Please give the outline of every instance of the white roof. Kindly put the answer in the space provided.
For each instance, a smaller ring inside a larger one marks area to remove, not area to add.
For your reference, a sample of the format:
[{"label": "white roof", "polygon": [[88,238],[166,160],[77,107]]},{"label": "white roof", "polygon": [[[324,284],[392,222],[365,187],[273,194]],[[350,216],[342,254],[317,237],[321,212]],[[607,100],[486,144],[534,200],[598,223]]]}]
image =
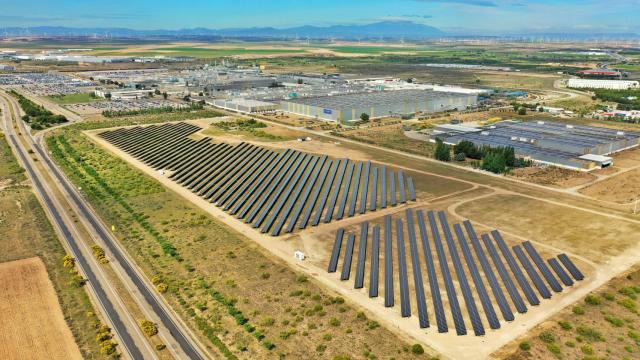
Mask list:
[{"label": "white roof", "polygon": [[587,154],[579,157],[581,159],[605,164],[608,163],[612,163],[613,159],[610,157],[600,155],[592,154]]}]

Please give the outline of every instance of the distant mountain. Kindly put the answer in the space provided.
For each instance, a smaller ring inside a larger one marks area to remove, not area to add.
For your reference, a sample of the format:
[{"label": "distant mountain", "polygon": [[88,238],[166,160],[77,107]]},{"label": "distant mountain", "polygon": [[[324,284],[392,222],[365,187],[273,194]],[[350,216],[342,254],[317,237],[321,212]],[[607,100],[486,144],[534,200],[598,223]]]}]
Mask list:
[{"label": "distant mountain", "polygon": [[324,27],[312,26],[304,26],[280,29],[271,27],[216,29],[200,28],[173,30],[139,30],[123,28],[73,28],[53,26],[46,26],[23,28],[5,28],[0,35],[11,36],[99,36],[122,37],[191,37],[195,36],[253,38],[296,38],[327,39],[331,38],[347,40],[360,39],[401,39],[414,40],[444,37],[448,35],[435,27],[407,21],[386,21],[361,25],[337,25]]}]

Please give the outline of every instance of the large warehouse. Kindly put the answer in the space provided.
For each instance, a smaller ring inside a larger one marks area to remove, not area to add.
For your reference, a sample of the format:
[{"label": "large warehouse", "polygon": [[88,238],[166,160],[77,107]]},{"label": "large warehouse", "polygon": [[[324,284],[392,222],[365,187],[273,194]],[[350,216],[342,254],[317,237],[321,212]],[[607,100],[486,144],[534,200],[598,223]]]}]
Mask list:
[{"label": "large warehouse", "polygon": [[619,80],[606,80],[584,79],[567,79],[567,86],[571,88],[587,88],[598,89],[621,90],[626,90],[635,88],[639,88],[639,81]]},{"label": "large warehouse", "polygon": [[366,113],[373,118],[411,114],[421,112],[430,113],[451,110],[463,110],[477,104],[477,95],[424,90],[398,90],[394,91],[383,91],[294,99],[283,101],[281,103],[282,110],[292,113],[316,118],[329,121],[350,122],[359,120],[362,113]]},{"label": "large warehouse", "polygon": [[564,167],[582,170],[590,170],[611,165],[613,160],[607,155],[639,146],[640,132],[624,132],[613,129],[540,121],[527,122],[505,121],[490,126],[475,128],[467,127],[463,130],[446,125],[437,127],[432,137],[440,138],[447,144],[454,145],[464,140],[470,141],[479,146],[488,145],[493,147],[504,146],[513,147],[517,155],[542,163],[546,163]]}]

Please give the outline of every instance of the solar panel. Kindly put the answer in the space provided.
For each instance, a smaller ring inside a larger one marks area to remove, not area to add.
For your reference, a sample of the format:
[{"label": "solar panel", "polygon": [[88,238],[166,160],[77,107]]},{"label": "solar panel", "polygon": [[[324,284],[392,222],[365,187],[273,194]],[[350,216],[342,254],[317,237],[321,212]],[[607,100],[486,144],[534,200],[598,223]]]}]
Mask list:
[{"label": "solar panel", "polygon": [[390,215],[386,215],[384,218],[384,230],[385,252],[384,258],[385,262],[385,307],[393,307],[394,305],[393,269],[392,244],[392,220]]},{"label": "solar panel", "polygon": [[359,213],[363,215],[366,211],[367,205],[367,198],[369,190],[369,182],[371,162],[367,161],[365,165],[363,176],[362,195],[360,201],[360,209]]},{"label": "solar panel", "polygon": [[371,190],[369,210],[374,212],[377,208],[377,198],[378,176],[378,168],[374,166],[373,170],[372,181],[373,179]]},{"label": "solar panel", "polygon": [[217,177],[222,172],[230,167],[238,158],[242,158],[248,153],[257,150],[257,147],[250,144],[243,146],[241,145],[228,154],[224,156],[209,167],[204,169],[195,176],[193,181],[182,185],[195,192],[199,191],[207,182]]},{"label": "solar panel", "polygon": [[356,271],[355,285],[354,288],[358,289],[363,288],[364,282],[366,255],[368,235],[368,222],[366,221],[361,224],[361,229],[359,247]]},{"label": "solar panel", "polygon": [[179,180],[178,182],[185,187],[190,188],[195,184],[202,180],[204,176],[206,176],[209,171],[214,171],[224,164],[226,160],[240,152],[247,150],[249,148],[249,144],[243,143],[231,148],[227,151],[218,156],[212,158],[208,161],[203,162],[192,171],[185,177]]},{"label": "solar panel", "polygon": [[170,177],[173,180],[180,183],[192,174],[195,169],[199,168],[207,164],[216,160],[219,155],[229,151],[233,148],[227,144],[215,144],[205,152],[195,157],[188,162],[184,164],[173,173]]},{"label": "solar panel", "polygon": [[252,223],[262,210],[265,203],[269,200],[271,195],[282,183],[283,178],[293,172],[299,167],[301,163],[306,157],[306,156],[299,152],[295,151],[294,154],[281,171],[274,171],[265,182],[257,191],[254,197],[249,202],[244,210],[240,212],[238,218],[243,218],[246,214],[245,223]]},{"label": "solar panel", "polygon": [[266,149],[258,147],[253,147],[250,151],[237,157],[226,164],[216,173],[212,174],[209,178],[205,180],[198,186],[194,186],[192,190],[201,196],[207,199],[211,196],[237,174],[242,170],[246,171],[246,167],[254,162]]},{"label": "solar panel", "polygon": [[419,209],[416,213],[421,236],[421,241],[424,255],[427,266],[431,296],[434,304],[434,310],[436,317],[437,326],[440,333],[448,332],[448,327],[440,292],[438,285],[438,280],[427,232],[423,211]]},{"label": "solar panel", "polygon": [[417,199],[416,196],[415,189],[412,177],[407,177],[407,183],[409,191],[409,200],[414,201],[418,200]]},{"label": "solar panel", "polygon": [[482,234],[481,237],[498,272],[516,308],[519,313],[527,313],[527,308],[523,300],[515,287],[515,286],[496,250],[491,240],[487,234]]},{"label": "solar panel", "polygon": [[[451,259],[454,265],[457,277],[469,315],[475,335],[480,336],[486,334],[470,288],[456,247],[453,238],[449,225],[444,212],[439,212],[439,219],[445,238]],[[459,321],[460,321],[464,324],[461,313]]]},{"label": "solar panel", "polygon": [[228,198],[232,196],[234,192],[241,188],[249,179],[263,168],[267,167],[270,162],[277,156],[277,153],[267,150],[262,153],[259,157],[245,168],[240,169],[241,173],[237,178],[233,178],[229,177],[224,185],[214,192],[211,191],[204,196],[210,200],[210,201],[218,206],[223,205]]},{"label": "solar panel", "polygon": [[546,286],[540,277],[537,273],[519,245],[512,246],[512,248],[517,257],[525,269],[538,291],[544,299],[551,298],[551,294]]},{"label": "solar panel", "polygon": [[531,305],[539,305],[540,302],[535,293],[528,282],[525,277],[512,254],[501,235],[497,230],[493,230],[492,235],[497,243],[511,270],[528,300]]},{"label": "solar panel", "polygon": [[[453,317],[457,335],[465,335],[467,332],[457,297],[455,288],[453,284],[447,260],[438,229],[434,213],[430,210],[427,214],[429,220],[431,231],[439,261],[441,273],[443,276],[444,281],[450,308]],[[441,213],[441,221],[444,213]]]},{"label": "solar panel", "polygon": [[[339,203],[339,207],[335,217],[337,221],[341,219],[345,216],[344,215],[346,204],[350,191],[351,184],[353,179],[353,175],[355,164],[351,163],[348,168],[347,172],[345,185],[343,191],[342,189],[342,194],[341,199]],[[326,223],[326,217],[325,220]]]},{"label": "solar panel", "polygon": [[473,280],[486,316],[491,329],[499,329],[501,326],[494,309],[479,271],[471,253],[462,229],[461,224],[454,224],[454,230],[456,234],[466,262]]},{"label": "solar panel", "polygon": [[396,195],[395,174],[393,171],[389,171],[389,179],[390,199],[389,203],[392,207],[397,205]]},{"label": "solar panel", "polygon": [[396,229],[397,239],[398,259],[400,291],[401,307],[401,313],[402,317],[410,317],[411,313],[410,300],[409,296],[408,281],[405,250],[404,241],[403,223],[401,219],[396,219]]},{"label": "solar panel", "polygon": [[[348,214],[349,217],[353,217],[355,215],[356,205],[360,189],[360,184],[362,175],[363,163],[359,161],[356,170],[356,174],[354,178],[353,185],[353,189],[351,195],[350,204]],[[366,192],[366,188],[364,191]]]},{"label": "solar panel", "polygon": [[543,275],[547,282],[550,286],[555,292],[561,292],[562,288],[540,256],[537,251],[529,241],[524,241],[523,245],[525,249]]},{"label": "solar panel", "polygon": [[326,189],[319,204],[317,212],[312,223],[314,226],[318,224],[324,208],[327,198],[332,186],[339,163],[339,161],[330,161],[329,162],[323,171],[319,181],[315,187],[311,200],[301,222],[300,221],[299,229],[305,229],[312,214],[318,202],[318,198],[324,186]]},{"label": "solar panel", "polygon": [[405,183],[404,178],[404,174],[402,169],[399,169],[397,174],[398,176],[399,198],[399,202],[403,204],[407,202],[406,197]]},{"label": "solar panel", "polygon": [[485,275],[488,280],[493,293],[495,297],[504,319],[508,321],[513,321],[514,317],[513,313],[507,302],[503,292],[491,267],[481,246],[476,233],[471,223],[468,220],[463,223],[482,268]]},{"label": "solar panel", "polygon": [[[257,188],[264,178],[266,178],[273,168],[277,166],[280,163],[286,161],[288,153],[282,154],[273,153],[275,154],[270,157],[270,160],[260,167],[258,171],[254,172],[245,182],[238,187],[231,190],[223,198],[218,201],[219,204],[224,205],[224,210],[227,211],[236,205],[239,199],[248,197],[252,188]],[[234,214],[244,202],[242,204],[232,210],[230,214]]]},{"label": "solar panel", "polygon": [[[334,187],[324,219],[324,222],[327,223],[331,221],[340,190],[344,179],[344,175],[348,164],[348,159],[343,159],[340,167],[338,173],[336,180],[334,182]],[[322,212],[323,206],[321,206],[317,215],[318,219]],[[318,225],[318,222],[314,220],[314,225]],[[327,196],[329,190],[327,188]]]},{"label": "solar panel", "polygon": [[372,236],[372,254],[370,266],[369,294],[369,297],[378,297],[379,277],[379,256],[380,234],[380,226],[374,226]]},{"label": "solar panel", "polygon": [[[325,154],[320,160],[314,172],[309,181],[305,181],[306,189],[302,195],[299,202],[298,206],[294,212],[291,219],[286,227],[285,232],[289,233],[292,232],[295,225],[308,200],[312,190],[316,187],[321,188],[323,180],[318,185],[317,181],[324,168],[324,174],[326,174],[328,167],[325,168],[324,166],[328,158]],[[314,204],[311,204],[310,208],[313,208],[315,201],[314,199]],[[306,227],[306,221],[305,224]]]},{"label": "solar panel", "polygon": [[381,209],[385,209],[387,206],[387,179],[386,166],[382,165],[380,169],[381,173],[380,175],[381,183],[380,195]]},{"label": "solar panel", "polygon": [[351,267],[353,251],[354,247],[355,235],[353,234],[349,234],[346,247],[345,254],[341,276],[341,280],[348,280],[350,276]]},{"label": "solar panel", "polygon": [[288,168],[295,160],[299,156],[299,152],[287,150],[264,173],[260,177],[246,192],[242,193],[240,199],[234,199],[232,207],[231,213],[241,219],[249,212],[266,187],[270,185],[276,175],[281,172],[284,167]]},{"label": "solar panel", "polygon": [[573,278],[579,281],[583,280],[584,276],[574,264],[566,254],[561,254],[557,257],[567,269],[572,274]]},{"label": "solar panel", "polygon": [[317,157],[306,154],[301,157],[301,159],[284,178],[284,180],[278,179],[276,181],[273,188],[265,195],[264,199],[270,198],[266,204],[261,210],[262,212],[255,221],[252,226],[255,228],[262,226],[263,222],[267,220],[262,230],[263,233],[269,230],[284,205],[291,194],[292,188],[296,183],[307,167],[311,159],[317,159]]},{"label": "solar panel", "polygon": [[548,259],[548,262],[551,267],[561,280],[565,286],[571,286],[575,283],[573,281],[565,271],[560,264],[556,258],[550,258],[552,259]]},{"label": "solar panel", "polygon": [[337,230],[330,260],[329,262],[328,271],[330,273],[336,272],[339,257],[341,249],[342,241],[344,236],[345,230],[341,228]]},{"label": "solar panel", "polygon": [[413,219],[413,214],[411,209],[406,209],[407,226],[409,239],[411,257],[414,282],[414,287],[416,294],[416,298],[418,310],[418,316],[420,327],[425,328],[429,327],[429,322],[428,317],[426,300],[424,292],[424,286],[420,263],[419,254],[416,237],[414,220]]},{"label": "solar panel", "polygon": [[[285,193],[281,199],[281,203],[275,209],[272,216],[265,225],[264,230],[269,228],[269,224],[280,216],[280,220],[276,224],[271,234],[273,236],[279,235],[281,230],[288,218],[292,210],[299,198],[302,191],[306,185],[313,171],[317,165],[319,158],[314,156],[312,160],[305,168],[303,168],[300,172],[292,181],[293,181],[291,186],[298,184],[291,198],[290,192]],[[289,202],[284,211],[280,211],[287,201]],[[300,180],[300,176],[304,171],[304,176]]]}]

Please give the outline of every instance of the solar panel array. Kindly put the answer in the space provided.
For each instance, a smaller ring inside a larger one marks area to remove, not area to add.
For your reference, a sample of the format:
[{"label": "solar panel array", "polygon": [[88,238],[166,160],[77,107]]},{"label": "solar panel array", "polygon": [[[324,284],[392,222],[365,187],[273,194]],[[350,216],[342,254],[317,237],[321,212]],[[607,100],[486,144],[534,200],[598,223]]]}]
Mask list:
[{"label": "solar panel array", "polygon": [[[417,315],[420,328],[430,328],[431,319],[435,319],[438,332],[448,332],[450,319],[458,335],[466,335],[468,323],[476,336],[486,335],[485,324],[491,329],[499,329],[501,324],[495,308],[499,308],[504,321],[515,320],[514,311],[525,314],[530,306],[540,305],[539,295],[544,299],[552,297],[547,285],[556,293],[563,291],[562,285],[571,286],[585,277],[565,253],[544,262],[532,243],[527,241],[509,248],[498,230],[478,236],[471,222],[450,225],[444,212],[428,211],[426,215],[422,210],[405,209],[404,216],[394,219],[389,215],[384,216],[382,229],[376,225],[372,227],[372,236],[369,236],[370,223],[361,223],[359,239],[354,233],[347,234],[344,229],[337,229],[328,269],[329,273],[338,271],[338,261],[342,255],[341,280],[346,281],[350,279],[353,255],[357,257],[354,289],[368,288],[369,298],[378,297],[380,257],[384,255],[384,303],[386,307],[395,307],[395,290],[399,289],[401,317],[412,316],[411,289],[415,296]],[[407,261],[411,261],[413,286],[410,285]],[[369,283],[365,284],[365,267],[369,259]],[[345,251],[342,246],[345,235],[348,239]],[[379,246],[381,234],[384,239],[384,247]],[[423,276],[424,266],[427,271],[427,280]],[[417,238],[420,234],[422,254]],[[406,238],[409,244],[409,252],[406,251]],[[446,303],[441,292],[445,293]]]},{"label": "solar panel array", "polygon": [[[142,127],[122,128],[101,133],[100,137],[156,170],[169,172],[169,178],[261,231],[276,236],[312,225],[317,227],[321,220],[325,223],[383,208],[401,203],[417,200],[412,178],[405,175],[401,170],[387,172],[386,166],[346,159],[335,160],[290,149],[283,151],[278,151],[244,142],[234,145],[223,143],[213,143],[210,138],[195,140],[189,136],[201,130],[198,126],[186,123],[169,123]],[[390,186],[387,192],[387,182]]]}]

